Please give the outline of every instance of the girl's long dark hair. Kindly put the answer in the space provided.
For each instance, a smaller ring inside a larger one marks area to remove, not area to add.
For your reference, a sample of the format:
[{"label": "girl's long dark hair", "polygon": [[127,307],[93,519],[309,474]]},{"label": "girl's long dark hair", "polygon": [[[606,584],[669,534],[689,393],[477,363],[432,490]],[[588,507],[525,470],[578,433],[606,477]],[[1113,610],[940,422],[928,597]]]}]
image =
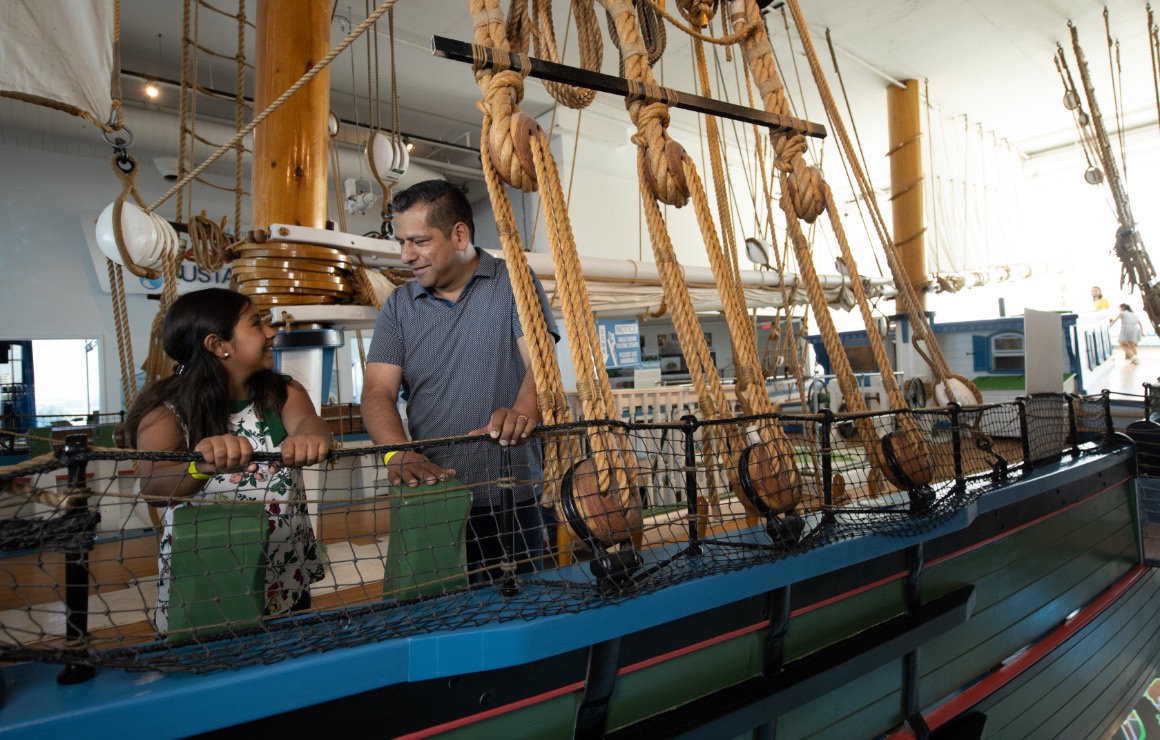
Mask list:
[{"label": "girl's long dark hair", "polygon": [[[178,364],[180,372],[147,385],[135,399],[127,415],[125,425],[131,446],[136,448],[138,427],[148,413],[166,403],[172,406],[185,427],[189,449],[206,437],[227,434],[231,408],[228,376],[219,359],[206,349],[204,339],[213,333],[228,341],[232,339],[235,326],[242,312],[249,308],[251,300],[240,293],[218,288],[210,288],[185,294],[176,300],[164,317],[163,346],[166,354]],[[258,416],[262,418],[281,409],[287,397],[287,383],[282,375],[264,370],[247,380]]]}]

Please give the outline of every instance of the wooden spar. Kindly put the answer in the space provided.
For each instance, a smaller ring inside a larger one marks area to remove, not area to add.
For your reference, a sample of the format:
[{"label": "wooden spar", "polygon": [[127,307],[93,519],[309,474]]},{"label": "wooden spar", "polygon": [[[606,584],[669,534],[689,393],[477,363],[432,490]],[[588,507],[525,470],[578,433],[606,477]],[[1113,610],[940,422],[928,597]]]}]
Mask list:
[{"label": "wooden spar", "polygon": [[[651,93],[638,84],[623,78],[518,55],[484,46],[483,51],[486,57],[485,66],[493,66],[497,54],[506,60],[503,67],[522,72],[524,57],[530,61],[529,77],[567,84],[626,97],[631,96],[643,97],[654,96],[675,107],[766,127],[773,133],[785,134],[797,133],[816,138],[824,138],[827,134],[825,127],[820,124],[793,117],[737,105],[671,89],[658,87]],[[460,41],[439,36],[432,36],[432,49],[435,56],[474,64],[473,45]]]},{"label": "wooden spar", "polygon": [[[285,223],[324,229],[327,215],[327,121],[329,110],[329,69],[324,69],[255,129],[251,194],[251,225],[262,230],[272,223]],[[329,2],[325,0],[300,0],[291,13],[277,0],[259,0],[257,7],[255,109],[262,110],[275,100],[329,51]]]},{"label": "wooden spar", "polygon": [[889,131],[889,149],[893,222],[893,238],[907,277],[914,287],[919,305],[915,307],[918,311],[925,311],[925,289],[926,272],[925,263],[922,152],[918,84],[917,80],[907,80],[905,89],[892,86],[887,88]]}]

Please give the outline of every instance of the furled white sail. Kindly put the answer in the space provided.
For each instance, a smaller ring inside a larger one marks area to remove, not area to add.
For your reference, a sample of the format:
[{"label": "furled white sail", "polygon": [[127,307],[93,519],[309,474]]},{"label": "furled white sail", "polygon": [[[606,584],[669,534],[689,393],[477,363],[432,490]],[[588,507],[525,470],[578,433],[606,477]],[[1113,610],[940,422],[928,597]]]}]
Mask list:
[{"label": "furled white sail", "polygon": [[114,46],[114,10],[112,0],[6,0],[0,3],[0,96],[10,97],[63,110],[96,123],[108,121],[112,110],[112,101],[119,97],[119,73]]}]

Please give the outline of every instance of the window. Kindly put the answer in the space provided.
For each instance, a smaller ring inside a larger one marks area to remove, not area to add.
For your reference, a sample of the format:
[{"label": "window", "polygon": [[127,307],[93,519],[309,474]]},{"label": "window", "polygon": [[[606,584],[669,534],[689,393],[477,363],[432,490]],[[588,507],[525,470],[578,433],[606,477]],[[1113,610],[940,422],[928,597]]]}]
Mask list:
[{"label": "window", "polygon": [[1025,368],[1024,337],[1019,333],[1003,333],[991,336],[991,371],[996,372],[1022,372]]}]

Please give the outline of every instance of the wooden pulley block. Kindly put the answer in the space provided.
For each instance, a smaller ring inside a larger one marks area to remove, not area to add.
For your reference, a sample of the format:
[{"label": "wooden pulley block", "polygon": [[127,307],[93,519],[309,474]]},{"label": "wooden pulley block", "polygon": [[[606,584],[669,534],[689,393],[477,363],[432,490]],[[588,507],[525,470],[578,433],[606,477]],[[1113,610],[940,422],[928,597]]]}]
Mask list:
[{"label": "wooden pulley block", "polygon": [[534,139],[542,135],[542,131],[538,123],[524,112],[520,111],[511,118],[510,129],[514,152],[522,168],[531,183],[538,184],[531,146]]},{"label": "wooden pulley block", "polygon": [[260,268],[247,267],[245,268],[235,268],[231,274],[236,280],[252,280],[267,279],[305,281],[322,281],[327,282],[344,281],[348,278],[345,271],[325,272],[258,267]]},{"label": "wooden pulley block", "polygon": [[908,490],[928,485],[933,478],[934,468],[929,446],[921,433],[915,428],[904,428],[889,433],[880,440],[882,461],[881,471],[892,484],[902,490]]},{"label": "wooden pulley block", "polygon": [[686,153],[682,145],[670,138],[665,144],[665,162],[677,192],[669,195],[672,197],[666,197],[659,186],[652,168],[646,165],[644,169],[646,179],[652,192],[657,199],[670,205],[682,208],[688,201],[690,192],[683,165]]},{"label": "wooden pulley block", "polygon": [[301,244],[279,244],[269,243],[257,245],[247,243],[235,248],[241,255],[243,259],[260,258],[269,258],[283,260],[312,260],[320,262],[325,266],[349,269],[353,263],[352,259],[343,252],[332,248]]},{"label": "wooden pulley block", "polygon": [[751,504],[759,513],[778,515],[794,510],[802,501],[801,479],[796,469],[792,455],[780,454],[776,444],[763,442],[746,447],[738,456],[736,465],[729,468],[728,477],[732,488],[741,494],[741,499]]},{"label": "wooden pulley block", "polygon": [[[627,508],[621,504],[622,496],[616,481],[616,470],[611,471],[612,489],[607,491],[599,491],[599,479],[595,458],[587,458],[574,466],[565,474],[560,490],[560,504],[565,520],[580,540],[607,548],[630,540],[634,532],[640,531],[643,525],[642,508],[639,492],[631,483]],[[628,471],[629,480],[636,478],[632,472]]]},{"label": "wooden pulley block", "polygon": [[937,406],[946,406],[953,400],[963,406],[982,405],[983,399],[981,392],[972,381],[961,375],[950,375],[945,382],[935,384],[934,391]]}]

